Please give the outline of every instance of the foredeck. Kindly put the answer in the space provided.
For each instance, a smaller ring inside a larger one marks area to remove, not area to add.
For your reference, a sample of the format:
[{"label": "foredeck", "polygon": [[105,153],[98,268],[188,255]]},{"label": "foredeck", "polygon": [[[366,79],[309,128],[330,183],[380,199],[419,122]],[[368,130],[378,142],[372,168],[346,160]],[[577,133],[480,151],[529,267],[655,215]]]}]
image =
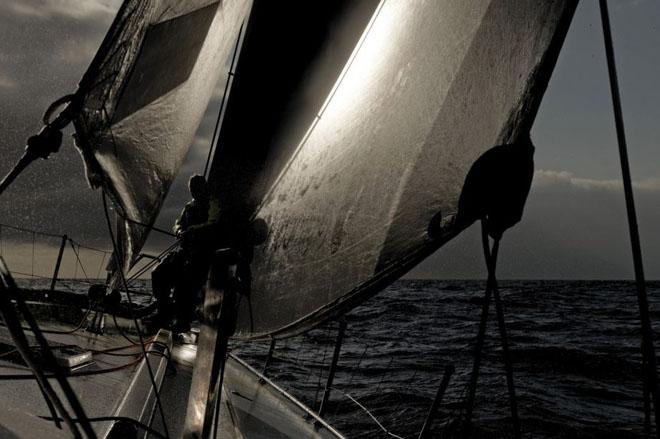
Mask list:
[{"label": "foredeck", "polygon": [[[141,346],[130,343],[113,328],[100,335],[80,330],[67,334],[45,334],[53,350],[72,345],[92,352],[92,363],[71,372],[68,379],[99,437],[105,437],[113,426],[113,421],[94,422],[94,418],[111,416],[120,417],[129,417],[148,424],[152,415],[155,400],[145,361],[141,358]],[[0,397],[3,401],[3,410],[11,410],[12,415],[2,420],[5,428],[14,431],[16,424],[30,422],[31,417],[47,418],[52,416],[30,370],[12,355],[11,349],[5,348],[5,352],[0,354]],[[167,362],[164,356],[172,345],[171,335],[166,331],[160,331],[157,336],[150,337],[147,346],[148,356],[158,384],[162,381],[166,371]],[[8,330],[0,326],[0,342],[7,346],[12,344]],[[50,322],[42,329],[65,331],[72,327]],[[67,401],[53,379],[52,380],[63,401]],[[127,336],[137,338],[129,331]],[[33,340],[28,332],[31,345]]]}]

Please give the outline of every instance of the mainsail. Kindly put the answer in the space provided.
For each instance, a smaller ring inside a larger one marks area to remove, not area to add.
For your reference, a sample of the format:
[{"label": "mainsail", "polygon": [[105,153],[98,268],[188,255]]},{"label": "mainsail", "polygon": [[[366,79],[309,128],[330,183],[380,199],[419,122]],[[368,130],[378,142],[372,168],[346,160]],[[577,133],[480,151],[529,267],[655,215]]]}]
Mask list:
[{"label": "mainsail", "polygon": [[[479,156],[496,145],[511,142],[529,131],[576,6],[575,0],[506,0],[430,1],[384,0],[378,3],[358,2],[372,19],[363,21],[360,34],[340,37],[340,45],[354,39],[353,53],[324,54],[322,46],[305,55],[310,62],[302,67],[308,80],[282,94],[270,94],[260,103],[271,111],[246,111],[246,101],[256,103],[250,92],[258,79],[260,90],[277,89],[279,76],[255,70],[259,66],[246,57],[272,57],[265,52],[279,41],[273,22],[281,29],[295,29],[300,16],[280,13],[297,2],[276,2],[281,11],[273,21],[254,19],[254,15],[269,2],[256,2],[245,40],[210,177],[226,206],[264,218],[271,228],[267,242],[256,250],[252,268],[254,275],[251,295],[240,303],[238,337],[290,336],[349,309],[395,280],[466,227],[453,221],[467,172]],[[330,75],[337,81],[325,91],[325,101],[305,93]],[[426,232],[430,221],[440,211],[442,215],[440,238],[431,239]],[[346,6],[337,19],[339,29],[352,11]],[[302,97],[306,105],[283,105],[292,96]],[[266,127],[269,136],[260,138],[249,131]],[[344,70],[335,68],[343,60]]]},{"label": "mainsail", "polygon": [[81,82],[78,94],[82,96],[81,108],[74,121],[78,146],[85,161],[88,180],[95,187],[101,186],[111,196],[119,211],[118,231],[120,248],[126,270],[139,252],[156,217],[166,194],[190,146],[220,76],[228,71],[228,66],[242,22],[248,13],[251,4],[250,0],[161,0],[157,1],[125,0],[100,49]]}]

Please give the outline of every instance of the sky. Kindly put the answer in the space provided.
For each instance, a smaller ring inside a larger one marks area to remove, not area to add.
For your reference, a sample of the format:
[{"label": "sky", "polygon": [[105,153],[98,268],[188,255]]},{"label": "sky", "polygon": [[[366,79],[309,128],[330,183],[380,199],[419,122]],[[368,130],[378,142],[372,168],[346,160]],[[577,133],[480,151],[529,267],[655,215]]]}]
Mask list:
[{"label": "sky", "polygon": [[[633,273],[613,116],[597,0],[581,0],[532,131],[532,139],[536,146],[534,181],[522,222],[505,234],[501,247],[498,271],[501,278],[568,279],[612,279],[631,278]],[[76,84],[87,67],[119,7],[120,0],[2,0],[0,8],[0,174],[6,173],[21,155],[26,138],[41,129],[41,115],[50,102],[75,90]],[[610,0],[610,13],[647,278],[660,279],[660,89],[657,84],[660,73],[660,3],[656,0]],[[57,234],[66,233],[91,247],[109,248],[99,193],[88,189],[81,159],[73,147],[69,130],[61,151],[48,160],[34,163],[0,199],[0,222]],[[481,278],[486,275],[476,225],[445,246],[407,275],[416,278]],[[202,171],[221,94],[219,86],[184,164],[156,224],[168,229],[187,198],[185,183],[190,174]],[[14,270],[47,276],[51,273],[59,239],[35,237],[34,253],[31,235],[3,229],[0,249]],[[104,254],[87,250],[80,250],[90,275],[103,265]],[[68,250],[63,269],[65,274],[73,275],[75,255]],[[153,252],[162,243],[153,241],[146,246]]]}]

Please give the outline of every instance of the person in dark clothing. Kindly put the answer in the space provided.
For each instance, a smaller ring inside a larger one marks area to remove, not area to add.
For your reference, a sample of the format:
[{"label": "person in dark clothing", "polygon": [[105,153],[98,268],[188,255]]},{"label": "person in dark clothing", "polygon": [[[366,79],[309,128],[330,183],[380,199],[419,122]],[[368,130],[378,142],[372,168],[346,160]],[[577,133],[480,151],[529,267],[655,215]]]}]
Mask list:
[{"label": "person in dark clothing", "polygon": [[212,237],[214,225],[219,221],[220,209],[219,202],[210,195],[206,180],[201,175],[195,175],[189,179],[188,185],[192,198],[183,209],[173,228],[174,232],[180,240],[177,248],[166,256],[152,271],[152,287],[158,310],[155,323],[162,327],[170,327],[176,332],[185,332],[189,330],[191,321],[193,320],[197,294],[201,289],[208,271],[210,256],[213,250]]}]

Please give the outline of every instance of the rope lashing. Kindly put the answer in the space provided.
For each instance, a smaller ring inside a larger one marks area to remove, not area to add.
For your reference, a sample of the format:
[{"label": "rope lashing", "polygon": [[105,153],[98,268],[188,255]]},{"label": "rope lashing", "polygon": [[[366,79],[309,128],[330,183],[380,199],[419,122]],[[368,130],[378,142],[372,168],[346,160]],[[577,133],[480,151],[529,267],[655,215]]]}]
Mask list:
[{"label": "rope lashing", "polygon": [[[39,133],[28,138],[24,152],[20,159],[0,183],[0,195],[9,187],[28,165],[39,158],[46,159],[53,153],[58,152],[62,142],[63,136],[61,130],[70,123],[78,106],[75,95],[67,95],[57,100],[52,104],[48,108],[44,115],[44,126]],[[66,106],[51,122],[51,117],[62,104]]]},{"label": "rope lashing", "polygon": [[482,220],[482,244],[488,272],[488,277],[486,289],[482,306],[482,310],[478,334],[475,349],[473,367],[469,385],[469,390],[463,432],[464,437],[470,437],[472,424],[472,419],[479,371],[485,336],[491,297],[494,297],[502,347],[502,351],[511,408],[511,413],[514,432],[514,437],[518,439],[521,437],[512,367],[509,354],[508,343],[503,310],[496,277],[497,258],[501,233],[496,233],[491,247],[489,241],[489,233],[486,220]]},{"label": "rope lashing", "polygon": [[[152,389],[155,395],[156,403],[162,422],[166,437],[170,438],[168,426],[165,415],[163,406],[160,395],[159,387],[156,382],[155,374],[148,359],[145,347],[144,337],[136,316],[135,316],[132,298],[124,272],[121,266],[122,262],[119,255],[119,248],[113,231],[105,192],[102,191],[102,199],[108,234],[111,240],[113,248],[113,255],[115,264],[121,282],[121,286],[125,293],[129,303],[129,308],[131,315],[139,340],[139,344],[142,350]],[[113,313],[113,320],[118,328],[116,318]]]}]

